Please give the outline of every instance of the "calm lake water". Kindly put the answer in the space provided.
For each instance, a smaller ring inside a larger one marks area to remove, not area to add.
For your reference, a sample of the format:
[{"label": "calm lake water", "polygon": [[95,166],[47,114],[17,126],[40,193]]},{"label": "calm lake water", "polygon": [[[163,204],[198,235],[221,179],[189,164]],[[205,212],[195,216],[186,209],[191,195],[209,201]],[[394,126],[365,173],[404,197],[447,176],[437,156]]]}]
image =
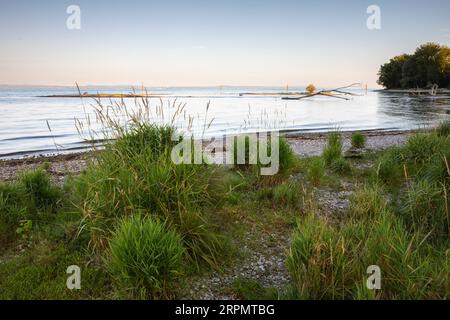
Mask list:
[{"label": "calm lake water", "polygon": [[[183,111],[176,116],[175,125],[183,131],[190,130],[196,137],[211,136],[265,130],[278,130],[300,132],[325,132],[339,127],[341,131],[356,130],[397,130],[414,129],[434,124],[450,117],[450,96],[424,97],[413,97],[403,94],[391,94],[373,91],[352,90],[362,96],[354,96],[348,101],[325,97],[317,97],[296,101],[286,101],[277,96],[238,96],[241,92],[283,91],[279,88],[216,87],[212,88],[148,88],[149,93],[164,94],[164,98],[149,98],[150,106],[155,110],[151,121],[168,121],[173,118],[177,106],[185,105]],[[79,151],[89,146],[76,129],[75,118],[87,124],[87,118],[90,123],[89,127],[98,131],[99,125],[96,121],[93,107],[94,101],[89,98],[43,98],[38,96],[79,93],[75,87],[42,88],[32,87],[0,87],[0,158],[14,158],[26,155]],[[97,93],[124,93],[131,92],[131,88],[90,88],[81,88],[82,92]],[[135,98],[125,99],[128,110],[135,110]],[[155,109],[163,103],[163,115]],[[303,91],[305,88],[291,88],[292,91]],[[103,99],[104,104],[108,104],[110,99]],[[193,120],[192,125],[188,124],[190,116]],[[211,105],[206,113],[207,102]]]}]

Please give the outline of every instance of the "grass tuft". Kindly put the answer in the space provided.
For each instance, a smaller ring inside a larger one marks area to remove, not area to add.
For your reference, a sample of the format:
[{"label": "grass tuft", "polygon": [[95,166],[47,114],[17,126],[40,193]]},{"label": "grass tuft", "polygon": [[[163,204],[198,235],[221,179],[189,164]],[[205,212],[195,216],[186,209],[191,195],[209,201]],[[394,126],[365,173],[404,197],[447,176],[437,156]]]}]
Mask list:
[{"label": "grass tuft", "polygon": [[353,148],[360,149],[364,148],[366,143],[366,138],[363,134],[356,132],[352,134],[351,139],[351,144]]},{"label": "grass tuft", "polygon": [[338,131],[334,131],[336,132],[331,132],[328,134],[328,138],[327,143],[323,151],[323,152],[322,156],[327,166],[330,166],[333,162],[342,157],[342,151],[343,145],[341,135]]},{"label": "grass tuft", "polygon": [[323,178],[325,174],[325,163],[323,159],[321,158],[313,158],[309,163],[307,169],[307,176],[309,181],[314,185],[319,185],[323,179]]},{"label": "grass tuft", "polygon": [[168,284],[173,282],[182,272],[182,261],[185,251],[182,245],[182,241],[176,232],[170,230],[162,223],[136,215],[121,222],[110,241],[110,247],[111,257],[109,263],[109,268],[116,279],[118,283],[122,283],[125,288],[141,297],[157,297],[166,293]]}]

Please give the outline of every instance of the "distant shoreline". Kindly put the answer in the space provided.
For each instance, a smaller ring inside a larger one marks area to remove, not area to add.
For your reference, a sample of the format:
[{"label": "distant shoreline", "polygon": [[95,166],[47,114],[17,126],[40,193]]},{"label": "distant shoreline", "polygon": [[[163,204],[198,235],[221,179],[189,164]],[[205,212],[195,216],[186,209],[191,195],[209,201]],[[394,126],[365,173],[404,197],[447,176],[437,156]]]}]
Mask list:
[{"label": "distant shoreline", "polygon": [[[431,89],[424,89],[420,88],[418,89],[384,89],[374,90],[376,92],[397,93],[403,93],[422,94],[430,94]],[[449,89],[441,88],[442,89],[437,89],[436,94],[450,94],[450,90]]]},{"label": "distant shoreline", "polygon": [[133,98],[164,97],[168,95],[166,94],[142,94],[130,93],[126,94],[118,93],[101,93],[91,94],[86,93],[82,94],[67,94],[55,95],[39,96],[36,97],[40,98]]}]

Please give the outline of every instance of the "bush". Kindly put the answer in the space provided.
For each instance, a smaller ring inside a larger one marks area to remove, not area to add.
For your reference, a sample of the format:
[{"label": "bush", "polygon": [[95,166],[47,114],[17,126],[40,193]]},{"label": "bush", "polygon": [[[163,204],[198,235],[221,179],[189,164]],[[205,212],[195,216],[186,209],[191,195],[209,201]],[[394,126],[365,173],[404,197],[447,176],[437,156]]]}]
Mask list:
[{"label": "bush", "polygon": [[366,142],[366,138],[363,134],[359,133],[353,133],[351,137],[351,143],[353,148],[355,148],[360,149],[365,147]]},{"label": "bush", "polygon": [[313,84],[309,84],[306,88],[306,90],[309,94],[313,94],[316,90],[316,88]]},{"label": "bush", "polygon": [[342,148],[343,146],[341,137],[340,133],[336,131],[337,132],[333,132],[329,133],[327,143],[323,151],[323,152],[322,156],[327,166],[331,165],[335,160],[341,158],[342,156]]},{"label": "bush", "polygon": [[110,242],[111,257],[109,262],[109,266],[112,273],[125,287],[142,296],[156,297],[166,293],[168,286],[182,271],[182,260],[185,252],[183,247],[181,238],[173,231],[168,230],[164,224],[153,220],[135,216],[124,220],[119,225]]}]

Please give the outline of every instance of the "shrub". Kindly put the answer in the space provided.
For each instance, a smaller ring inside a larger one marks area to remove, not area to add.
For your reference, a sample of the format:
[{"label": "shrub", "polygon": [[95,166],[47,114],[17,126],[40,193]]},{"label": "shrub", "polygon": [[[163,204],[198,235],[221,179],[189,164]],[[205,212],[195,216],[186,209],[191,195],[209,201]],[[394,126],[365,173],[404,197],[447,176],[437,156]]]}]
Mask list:
[{"label": "shrub", "polygon": [[323,152],[322,156],[327,166],[331,165],[333,161],[342,157],[342,148],[343,146],[341,137],[340,133],[336,131],[337,132],[333,132],[329,133],[327,143],[323,151]]},{"label": "shrub", "polygon": [[310,162],[307,169],[307,176],[310,181],[315,185],[319,185],[322,180],[324,176],[325,172],[325,164],[322,158],[315,158],[310,161]]},{"label": "shrub", "polygon": [[359,133],[355,132],[357,133],[353,133],[351,137],[351,143],[353,148],[355,148],[360,149],[365,147],[366,142],[366,138],[363,134]]},{"label": "shrub", "polygon": [[316,88],[313,84],[309,84],[306,88],[306,90],[309,94],[313,94],[316,90]]},{"label": "shrub", "polygon": [[122,221],[110,241],[111,259],[110,257],[109,266],[112,273],[127,289],[131,289],[134,293],[138,292],[142,296],[147,296],[156,297],[161,294],[165,294],[168,286],[182,272],[182,259],[185,251],[184,251],[181,238],[173,231],[168,230],[164,224],[150,219],[142,218],[138,215]]}]

